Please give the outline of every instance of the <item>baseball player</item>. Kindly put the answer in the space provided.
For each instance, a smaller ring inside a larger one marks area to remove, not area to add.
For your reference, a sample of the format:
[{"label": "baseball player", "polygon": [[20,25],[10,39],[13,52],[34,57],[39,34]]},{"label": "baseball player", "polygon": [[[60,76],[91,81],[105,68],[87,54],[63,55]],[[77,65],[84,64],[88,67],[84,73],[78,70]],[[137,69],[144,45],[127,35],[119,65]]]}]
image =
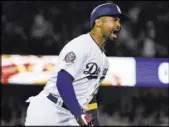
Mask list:
[{"label": "baseball player", "polygon": [[104,79],[109,67],[107,56],[106,58],[104,47],[105,43],[108,39],[112,40],[116,39],[121,28],[120,21],[123,17],[128,17],[124,14],[122,14],[120,8],[116,4],[110,3],[106,3],[95,7],[91,14],[90,20],[91,32],[81,35],[74,39],[64,46],[59,55],[59,61],[54,71],[43,90],[37,95],[28,99],[27,102],[30,102],[27,111],[25,125],[46,125],[81,126],[93,126],[98,125],[97,112],[97,108],[96,95],[98,91],[100,82]]}]

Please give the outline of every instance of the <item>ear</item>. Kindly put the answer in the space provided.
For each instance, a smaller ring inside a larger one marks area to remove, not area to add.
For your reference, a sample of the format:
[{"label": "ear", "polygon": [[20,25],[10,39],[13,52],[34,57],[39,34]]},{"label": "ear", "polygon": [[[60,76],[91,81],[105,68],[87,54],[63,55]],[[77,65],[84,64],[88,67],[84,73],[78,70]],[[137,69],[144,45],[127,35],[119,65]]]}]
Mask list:
[{"label": "ear", "polygon": [[102,25],[102,21],[100,19],[96,19],[95,22],[95,23],[97,27],[101,27]]}]

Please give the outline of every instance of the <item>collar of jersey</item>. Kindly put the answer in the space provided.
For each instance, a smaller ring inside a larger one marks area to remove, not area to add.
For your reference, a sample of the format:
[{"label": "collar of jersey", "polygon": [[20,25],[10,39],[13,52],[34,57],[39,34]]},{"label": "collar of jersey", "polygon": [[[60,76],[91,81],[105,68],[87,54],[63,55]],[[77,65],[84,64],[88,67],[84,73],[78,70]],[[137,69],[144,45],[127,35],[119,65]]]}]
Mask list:
[{"label": "collar of jersey", "polygon": [[104,48],[99,46],[90,34],[88,33],[91,38],[94,42],[99,48],[101,51],[102,52],[106,52]]}]

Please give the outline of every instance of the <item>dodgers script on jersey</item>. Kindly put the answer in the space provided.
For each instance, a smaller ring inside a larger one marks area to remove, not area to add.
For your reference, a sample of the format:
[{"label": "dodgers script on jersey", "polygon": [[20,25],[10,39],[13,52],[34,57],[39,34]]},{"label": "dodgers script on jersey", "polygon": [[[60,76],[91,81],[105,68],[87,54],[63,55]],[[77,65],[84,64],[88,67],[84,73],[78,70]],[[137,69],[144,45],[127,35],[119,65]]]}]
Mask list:
[{"label": "dodgers script on jersey", "polygon": [[73,86],[74,88],[77,99],[82,109],[86,109],[88,104],[92,99],[94,95],[98,92],[98,90],[100,83],[104,78],[108,70],[109,65],[108,60],[104,52],[104,51],[101,50],[97,44],[92,38],[89,33],[80,36],[76,38],[71,41],[66,45],[64,47],[60,53],[59,55],[59,59],[54,71],[48,81],[44,89],[46,91],[53,94],[56,97],[63,103],[63,101],[60,96],[56,86],[57,78],[57,73],[62,69],[63,69],[70,73],[74,78]]}]

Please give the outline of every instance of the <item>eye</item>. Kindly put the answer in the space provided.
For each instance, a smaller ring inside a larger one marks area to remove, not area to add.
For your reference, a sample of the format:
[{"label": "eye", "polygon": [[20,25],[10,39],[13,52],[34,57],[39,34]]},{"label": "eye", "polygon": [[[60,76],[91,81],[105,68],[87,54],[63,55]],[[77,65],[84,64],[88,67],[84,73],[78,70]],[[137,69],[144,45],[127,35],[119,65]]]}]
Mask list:
[{"label": "eye", "polygon": [[114,18],[115,21],[119,20],[117,19],[119,18]]},{"label": "eye", "polygon": [[119,19],[119,21],[121,20],[117,17],[112,18],[115,20],[113,21],[118,21]]}]

